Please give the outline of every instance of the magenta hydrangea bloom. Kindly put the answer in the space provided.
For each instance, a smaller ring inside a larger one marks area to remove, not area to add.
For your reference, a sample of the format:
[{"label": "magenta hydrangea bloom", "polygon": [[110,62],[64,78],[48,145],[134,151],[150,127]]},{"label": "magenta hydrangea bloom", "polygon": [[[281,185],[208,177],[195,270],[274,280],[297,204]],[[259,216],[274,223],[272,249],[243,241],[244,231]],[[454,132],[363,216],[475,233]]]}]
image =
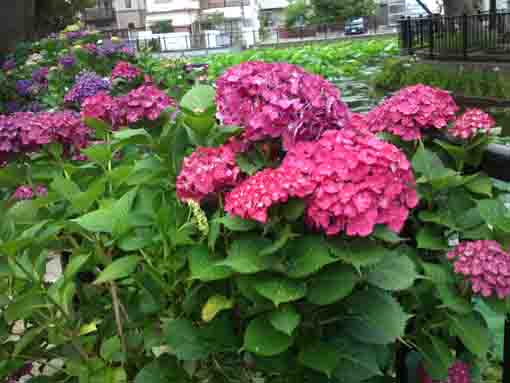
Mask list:
[{"label": "magenta hydrangea bloom", "polygon": [[109,123],[114,130],[121,126],[126,125],[125,116],[123,112],[122,112],[116,99],[105,92],[98,92],[96,95],[86,98],[81,105],[81,114],[83,118],[95,118]]},{"label": "magenta hydrangea bloom", "polygon": [[340,99],[340,91],[332,84],[318,76],[310,74],[299,67],[285,63],[247,62],[231,68],[216,81],[217,91],[218,118],[226,125],[239,125],[245,128],[247,138],[252,141],[282,137],[285,147],[291,147],[294,142],[304,140],[313,140],[329,129],[339,129],[348,126],[349,112],[347,107]]},{"label": "magenta hydrangea bloom", "polygon": [[176,105],[175,101],[159,89],[151,85],[143,85],[133,90],[126,95],[118,98],[119,108],[125,113],[127,123],[135,123],[144,119],[150,120],[152,121],[158,119],[163,111],[170,106],[174,106]]},{"label": "magenta hydrangea bloom", "polygon": [[510,296],[510,254],[502,249],[498,242],[491,240],[478,240],[476,241],[466,241],[461,243],[447,254],[447,258],[453,262],[454,271],[462,276],[469,282],[474,293],[486,297],[497,295],[498,298],[503,299]]},{"label": "magenta hydrangea bloom", "polygon": [[114,79],[119,78],[123,78],[128,80],[132,80],[140,76],[141,72],[137,67],[130,63],[125,61],[119,61],[114,68],[111,74],[111,78]]},{"label": "magenta hydrangea bloom", "polygon": [[48,192],[46,187],[40,185],[34,186],[25,185],[17,188],[13,194],[12,199],[20,201],[21,200],[30,200],[34,198],[39,197],[46,196]]},{"label": "magenta hydrangea bloom", "polygon": [[47,85],[48,81],[49,68],[45,67],[41,67],[33,71],[32,76],[32,80],[36,83],[40,85],[45,86]]},{"label": "magenta hydrangea bloom", "polygon": [[268,168],[261,171],[246,179],[225,196],[225,211],[232,215],[238,216],[245,219],[252,219],[263,223],[267,222],[268,216],[268,210],[272,205],[286,202],[289,198],[289,194],[282,181],[282,173],[280,169],[272,169]]},{"label": "magenta hydrangea bloom", "polygon": [[363,114],[359,113],[352,113],[351,116],[350,121],[350,125],[349,125],[352,129],[362,131],[369,131],[367,119],[367,116]]},{"label": "magenta hydrangea bloom", "polygon": [[371,134],[349,129],[338,131],[327,131],[318,142],[298,144],[288,152],[281,166],[287,174],[293,171],[298,173],[290,188],[290,196],[307,197],[306,219],[312,226],[324,230],[329,236],[344,232],[350,236],[367,236],[372,233],[376,224],[386,224],[393,232],[398,232],[402,229],[411,209],[417,206],[418,202],[414,176],[411,170],[411,166],[404,153],[392,144],[380,140]]},{"label": "magenta hydrangea bloom", "polygon": [[84,45],[83,44],[83,49],[88,53],[92,55],[97,55],[98,53],[98,48],[96,44],[92,43],[88,43]]},{"label": "magenta hydrangea bloom", "polygon": [[488,133],[495,125],[495,120],[491,116],[479,109],[468,109],[461,117],[456,120],[452,127],[448,130],[449,134],[455,137],[463,139],[469,139],[481,133]]},{"label": "magenta hydrangea bloom", "polygon": [[67,103],[76,103],[80,104],[87,98],[95,95],[100,92],[110,90],[111,85],[108,79],[105,79],[96,73],[87,71],[79,74],[76,78],[75,83],[72,88],[68,91],[64,97],[64,101]]},{"label": "magenta hydrangea bloom", "polygon": [[420,379],[420,383],[471,383],[470,368],[468,364],[460,360],[456,360],[450,367],[448,371],[448,376],[447,380],[435,381],[429,376],[421,364],[418,370],[418,374]]},{"label": "magenta hydrangea bloom", "polygon": [[421,137],[423,130],[432,129],[441,129],[446,127],[448,123],[454,120],[458,107],[449,93],[443,90],[424,85],[420,84],[408,87],[402,89],[393,96],[384,101],[381,105],[372,110],[367,117],[367,121],[370,131],[375,132],[387,132],[400,137],[405,141],[419,140]]},{"label": "magenta hydrangea bloom", "polygon": [[233,186],[238,183],[240,175],[240,170],[236,163],[236,149],[232,146],[227,144],[216,148],[199,147],[194,153],[184,159],[183,166],[181,172],[177,178],[176,186],[178,198],[183,201],[192,200],[199,202],[209,195],[214,194]]}]

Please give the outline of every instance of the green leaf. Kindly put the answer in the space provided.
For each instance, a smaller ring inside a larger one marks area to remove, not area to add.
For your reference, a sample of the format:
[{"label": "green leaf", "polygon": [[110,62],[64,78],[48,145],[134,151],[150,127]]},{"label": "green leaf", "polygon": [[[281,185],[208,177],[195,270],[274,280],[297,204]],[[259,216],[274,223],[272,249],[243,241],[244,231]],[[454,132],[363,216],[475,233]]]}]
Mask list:
[{"label": "green leaf", "polygon": [[487,199],[483,200],[477,201],[480,214],[485,221],[487,223],[505,232],[510,232],[510,212],[505,205],[500,199]]},{"label": "green leaf", "polygon": [[275,259],[270,255],[262,256],[259,252],[269,245],[269,241],[262,239],[257,240],[251,239],[241,239],[234,241],[228,250],[228,258],[216,264],[219,266],[226,266],[239,273],[246,274],[256,273],[268,269],[275,263]]},{"label": "green leaf", "polygon": [[216,93],[215,89],[211,86],[207,85],[196,85],[189,91],[184,95],[180,103],[180,106],[193,112],[194,113],[199,114],[203,113],[215,105],[215,97]]},{"label": "green leaf", "polygon": [[121,354],[121,344],[120,340],[118,336],[115,336],[110,338],[103,341],[100,350],[100,354],[103,359],[108,362],[118,362],[122,361],[123,357]]},{"label": "green leaf", "polygon": [[327,241],[334,256],[347,263],[352,264],[355,268],[360,269],[358,268],[377,264],[384,257],[387,251],[384,247],[378,245],[372,241],[365,239],[359,239],[351,241],[350,242],[338,239],[335,239]]},{"label": "green leaf", "polygon": [[392,296],[387,293],[377,289],[373,288],[356,292],[346,301],[345,306],[349,308],[349,315],[352,317],[343,322],[343,328],[354,338],[362,342],[370,344],[388,344],[403,336],[406,324],[409,317],[403,310],[399,303]]},{"label": "green leaf", "polygon": [[92,146],[90,146],[81,150],[89,159],[97,163],[102,166],[106,166],[107,163],[112,159],[113,155],[110,145],[106,144],[95,144]]},{"label": "green leaf", "polygon": [[265,317],[257,317],[250,322],[244,335],[244,348],[249,351],[262,356],[270,356],[277,355],[287,350],[292,345],[292,338],[282,332],[275,329]]},{"label": "green leaf", "polygon": [[202,321],[209,322],[214,319],[219,312],[233,308],[233,301],[221,295],[215,295],[210,297],[202,309]]},{"label": "green leaf", "polygon": [[445,170],[448,170],[444,166],[441,160],[437,155],[437,154],[425,148],[421,142],[412,160],[412,165],[415,172],[422,175],[428,180],[441,177],[445,174]]},{"label": "green leaf", "polygon": [[338,337],[334,342],[339,358],[339,362],[334,372],[334,376],[336,381],[348,383],[353,383],[366,382],[367,379],[382,375],[378,363],[378,348],[373,346],[357,342],[347,337]]},{"label": "green leaf", "polygon": [[194,327],[190,321],[185,319],[172,319],[166,325],[164,331],[171,353],[181,360],[200,360],[206,358],[210,352],[207,342],[203,338],[198,328]]},{"label": "green leaf", "polygon": [[106,137],[107,133],[112,131],[112,129],[110,125],[103,121],[98,119],[87,117],[83,120],[87,126],[95,131],[95,137],[100,138],[98,139],[103,139]]},{"label": "green leaf", "polygon": [[446,265],[422,262],[422,266],[424,270],[426,277],[436,284],[446,284],[450,283],[454,281],[453,277]]},{"label": "green leaf", "polygon": [[133,383],[184,383],[188,382],[184,372],[177,364],[174,358],[167,355],[163,355],[158,359],[144,366],[136,376]]},{"label": "green leaf", "polygon": [[476,178],[469,182],[464,185],[466,188],[474,193],[483,195],[492,196],[492,182],[491,178],[483,174],[479,174]]},{"label": "green leaf", "polygon": [[141,129],[124,129],[117,131],[113,133],[113,139],[112,143],[116,149],[129,143],[145,143],[150,142],[151,138],[150,134],[144,129],[140,128]]},{"label": "green leaf", "polygon": [[338,365],[339,365],[341,357],[338,349],[336,345],[332,343],[327,343],[319,342],[304,347],[300,352],[298,358],[300,363],[309,368],[323,373],[330,378]]},{"label": "green leaf", "polygon": [[125,256],[116,260],[109,265],[100,273],[98,277],[94,282],[94,284],[100,284],[109,282],[128,277],[130,275],[134,272],[140,260],[139,256],[132,255],[130,256]]},{"label": "green leaf", "polygon": [[448,370],[455,360],[447,344],[439,338],[435,336],[430,335],[424,338],[418,340],[418,348],[423,356],[424,358],[424,366],[430,377],[435,380],[445,380],[448,376]]},{"label": "green leaf", "polygon": [[228,229],[231,231],[249,231],[254,229],[257,225],[255,221],[245,220],[236,216],[226,216],[218,220],[221,223]]},{"label": "green leaf", "polygon": [[328,245],[327,244],[322,237],[309,235],[293,241],[290,244],[286,249],[287,257],[285,274],[292,278],[303,278],[315,273],[325,266],[338,261],[338,259],[331,256]]},{"label": "green leaf", "polygon": [[286,204],[282,206],[282,213],[285,218],[289,221],[295,221],[299,219],[304,213],[305,209],[305,204],[304,200],[298,199],[290,199]]},{"label": "green leaf", "polygon": [[448,245],[440,229],[430,225],[425,225],[420,228],[417,234],[416,238],[417,242],[417,246],[419,249],[438,250],[444,250],[448,249]]},{"label": "green leaf", "polygon": [[328,305],[333,303],[348,296],[353,290],[360,277],[356,270],[351,265],[336,264],[328,267],[312,278],[309,283],[307,298],[311,303],[319,305]]},{"label": "green leaf", "polygon": [[268,317],[268,319],[271,324],[275,329],[284,333],[291,336],[296,327],[298,326],[301,320],[301,316],[292,305],[284,305],[275,311],[271,312]]},{"label": "green leaf", "polygon": [[78,218],[71,220],[86,230],[92,232],[99,232],[112,233],[114,224],[115,220],[115,217],[111,209],[100,209],[84,215]]},{"label": "green leaf", "polygon": [[257,292],[264,297],[272,301],[277,306],[283,303],[294,301],[303,298],[306,294],[306,284],[303,282],[292,280],[282,277],[278,277],[268,277],[257,281],[254,287]]},{"label": "green leaf", "polygon": [[189,260],[191,275],[191,279],[198,279],[205,282],[217,280],[225,279],[233,275],[233,271],[229,267],[218,265],[219,259],[211,256],[207,247],[205,246],[196,246],[191,249],[189,256]]},{"label": "green leaf", "polygon": [[90,254],[85,254],[83,255],[73,255],[69,263],[66,267],[64,273],[65,279],[70,280],[80,271],[90,258]]},{"label": "green leaf", "polygon": [[280,237],[274,242],[260,251],[260,256],[267,256],[276,253],[283,248],[292,237],[293,237],[292,228],[288,223],[280,233],[279,232]]},{"label": "green leaf", "polygon": [[402,242],[403,240],[399,235],[392,231],[387,228],[387,226],[383,225],[376,225],[374,231],[372,235],[376,238],[382,240],[382,241],[394,244]]},{"label": "green leaf", "polygon": [[46,330],[46,326],[42,326],[40,327],[35,327],[31,328],[24,333],[20,339],[16,341],[14,350],[12,355],[15,357],[21,353],[29,346]]},{"label": "green leaf", "polygon": [[4,313],[5,321],[11,322],[28,318],[35,311],[39,309],[50,307],[46,298],[46,294],[41,292],[34,291],[17,297],[8,305]]},{"label": "green leaf", "polygon": [[474,312],[469,315],[449,315],[451,322],[452,329],[469,351],[481,358],[485,358],[490,346],[490,335],[486,322],[476,313]]},{"label": "green leaf", "polygon": [[60,195],[66,199],[70,200],[77,195],[81,193],[81,191],[78,185],[72,181],[59,175],[54,178],[54,179],[50,185],[50,187]]},{"label": "green leaf", "polygon": [[443,303],[443,306],[449,309],[458,313],[465,314],[472,312],[472,306],[470,302],[465,298],[458,294],[456,286],[452,284],[440,284],[436,286],[439,297]]},{"label": "green leaf", "polygon": [[385,290],[396,291],[407,289],[412,286],[417,276],[414,262],[405,255],[399,255],[397,250],[392,252],[388,252],[384,259],[370,270],[367,274],[367,281],[371,284]]}]

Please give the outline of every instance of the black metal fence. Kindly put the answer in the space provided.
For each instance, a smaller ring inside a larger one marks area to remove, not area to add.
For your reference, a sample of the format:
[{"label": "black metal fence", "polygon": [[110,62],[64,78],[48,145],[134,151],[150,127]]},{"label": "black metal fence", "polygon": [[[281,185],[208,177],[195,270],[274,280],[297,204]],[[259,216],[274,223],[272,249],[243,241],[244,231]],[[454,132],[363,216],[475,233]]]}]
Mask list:
[{"label": "black metal fence", "polygon": [[478,61],[491,60],[510,61],[510,12],[499,12],[493,13],[479,13],[472,15],[466,15],[450,17],[438,15],[414,18],[402,18],[399,23],[399,30],[400,42],[403,53],[424,55],[433,58],[453,58],[457,59]]}]

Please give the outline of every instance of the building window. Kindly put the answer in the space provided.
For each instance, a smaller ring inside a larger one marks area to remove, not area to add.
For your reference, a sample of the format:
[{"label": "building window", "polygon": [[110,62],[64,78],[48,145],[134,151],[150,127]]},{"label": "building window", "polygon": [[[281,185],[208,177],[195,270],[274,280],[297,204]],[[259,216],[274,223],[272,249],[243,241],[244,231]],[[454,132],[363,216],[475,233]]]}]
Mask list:
[{"label": "building window", "polygon": [[132,8],[132,0],[125,0],[125,8]]}]

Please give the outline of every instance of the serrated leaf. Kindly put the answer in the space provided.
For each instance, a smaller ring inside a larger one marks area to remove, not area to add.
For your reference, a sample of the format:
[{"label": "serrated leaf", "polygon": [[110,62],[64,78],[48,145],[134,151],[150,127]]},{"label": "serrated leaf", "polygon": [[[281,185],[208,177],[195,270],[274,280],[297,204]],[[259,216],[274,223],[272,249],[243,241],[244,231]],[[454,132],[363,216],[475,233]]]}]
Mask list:
[{"label": "serrated leaf", "polygon": [[96,144],[80,150],[81,152],[87,156],[90,160],[95,162],[100,165],[104,166],[112,159],[113,155],[112,150],[108,144]]},{"label": "serrated leaf", "polygon": [[402,242],[404,239],[400,237],[398,237],[400,236],[386,227],[388,226],[382,225],[376,225],[374,231],[372,235],[376,238],[389,243],[393,243],[393,244]]},{"label": "serrated leaf", "polygon": [[109,265],[100,273],[98,277],[94,282],[94,284],[100,284],[109,282],[128,277],[130,275],[134,272],[140,260],[139,256],[132,255],[130,256],[125,256],[116,260]]},{"label": "serrated leaf", "polygon": [[510,232],[510,212],[505,205],[500,199],[488,199],[484,200],[477,201],[478,205],[478,209],[482,218],[486,221],[485,222],[505,232]]},{"label": "serrated leaf", "polygon": [[236,216],[226,216],[218,220],[218,222],[222,223],[226,228],[232,231],[249,231],[254,229],[257,225],[255,221],[245,220]]},{"label": "serrated leaf", "polygon": [[190,252],[189,257],[190,270],[192,279],[198,279],[207,282],[209,281],[225,279],[233,275],[233,272],[231,268],[224,266],[218,265],[219,259],[212,256],[209,252],[208,248],[204,246],[194,246]]},{"label": "serrated leaf", "polygon": [[221,295],[215,295],[210,297],[204,306],[203,306],[201,315],[203,321],[208,322],[214,319],[218,313],[224,310],[227,310],[233,307],[233,301]]},{"label": "serrated leaf", "polygon": [[206,358],[210,352],[207,342],[203,338],[198,328],[194,327],[190,321],[183,319],[175,319],[169,321],[166,325],[164,330],[167,342],[171,352],[181,360],[200,360]]},{"label": "serrated leaf", "polygon": [[214,87],[207,85],[196,85],[184,95],[180,102],[180,106],[193,112],[194,113],[199,114],[203,113],[215,105],[215,97],[216,93]]},{"label": "serrated leaf", "polygon": [[328,267],[323,270],[311,279],[308,286],[307,298],[311,303],[319,305],[328,305],[346,297],[352,292],[356,284],[360,279],[359,273],[352,266],[343,264],[336,264]]},{"label": "serrated leaf", "polygon": [[430,180],[439,177],[444,174],[445,168],[441,160],[437,155],[437,154],[429,150],[425,149],[424,145],[421,142],[412,159],[412,166],[415,172],[422,175],[428,180]]},{"label": "serrated leaf", "polygon": [[474,312],[469,315],[448,315],[451,321],[452,329],[469,351],[481,358],[485,358],[490,346],[490,334],[487,325],[481,316]]},{"label": "serrated leaf", "polygon": [[405,255],[399,255],[397,250],[392,252],[388,252],[384,259],[370,270],[367,274],[367,281],[371,284],[385,290],[394,291],[398,291],[406,289],[412,286],[417,276],[414,262]]},{"label": "serrated leaf", "polygon": [[264,256],[259,253],[271,243],[268,240],[260,239],[256,241],[252,239],[241,239],[233,242],[228,250],[228,257],[224,260],[216,264],[219,266],[226,266],[239,273],[246,274],[256,273],[270,268],[275,261],[275,259],[269,255]]},{"label": "serrated leaf", "polygon": [[429,225],[425,225],[420,228],[416,236],[417,246],[419,249],[438,250],[444,250],[448,249],[448,245],[440,229]]},{"label": "serrated leaf", "polygon": [[275,329],[265,317],[257,317],[250,322],[244,334],[244,348],[249,351],[262,356],[272,356],[277,355],[287,350],[292,345],[292,338],[282,332]]},{"label": "serrated leaf", "polygon": [[339,358],[339,362],[333,374],[336,381],[348,383],[354,383],[365,382],[371,378],[382,375],[378,363],[378,348],[373,346],[357,342],[347,337],[342,337],[334,340]]},{"label": "serrated leaf", "polygon": [[472,305],[468,300],[457,293],[457,288],[452,284],[439,284],[435,286],[437,287],[438,295],[442,302],[444,307],[461,314],[469,314],[472,310]]},{"label": "serrated leaf", "polygon": [[340,362],[340,356],[336,344],[319,342],[314,344],[306,346],[300,351],[298,359],[300,363],[309,368],[323,373],[330,378]]},{"label": "serrated leaf", "polygon": [[488,196],[492,196],[492,182],[489,176],[480,173],[477,177],[464,185],[467,189],[474,193]]},{"label": "serrated leaf", "polygon": [[445,265],[429,263],[424,262],[421,264],[424,270],[426,277],[432,281],[436,284],[447,284],[453,282],[453,276]]},{"label": "serrated leaf", "polygon": [[282,277],[268,277],[261,280],[257,281],[254,287],[257,293],[270,300],[277,306],[281,304],[301,299],[306,295],[306,284],[303,282],[293,280]]},{"label": "serrated leaf", "polygon": [[355,292],[346,302],[345,307],[349,307],[349,314],[351,318],[343,322],[343,328],[347,331],[349,335],[358,340],[370,344],[388,344],[403,336],[406,324],[409,317],[403,310],[399,303],[389,294],[375,288],[371,288],[366,290]]},{"label": "serrated leaf", "polygon": [[286,225],[283,230],[279,233],[279,238],[274,242],[260,251],[260,256],[265,256],[273,254],[277,252],[283,248],[292,237],[293,235],[292,231],[292,227],[290,225]]},{"label": "serrated leaf", "polygon": [[291,336],[296,327],[298,326],[301,320],[301,316],[292,305],[284,305],[275,311],[271,312],[268,316],[268,320],[274,328],[290,336]]},{"label": "serrated leaf", "polygon": [[328,245],[327,244],[322,237],[309,235],[292,241],[286,249],[287,257],[285,274],[292,278],[303,278],[315,273],[325,266],[338,261],[338,259],[331,256]]},{"label": "serrated leaf", "polygon": [[57,192],[61,196],[68,200],[70,200],[77,195],[81,193],[81,191],[78,185],[69,179],[66,178],[59,175],[55,177],[50,185],[51,189]]},{"label": "serrated leaf", "polygon": [[435,336],[429,335],[418,341],[418,348],[423,356],[424,358],[424,366],[430,377],[437,381],[446,379],[448,376],[448,371],[455,360],[453,355],[450,350],[448,345],[442,340]]},{"label": "serrated leaf", "polygon": [[369,240],[365,239],[354,240],[350,242],[338,239],[327,241],[334,256],[347,263],[352,264],[355,268],[359,269],[359,268],[376,264],[385,256],[387,250],[383,247]]}]

